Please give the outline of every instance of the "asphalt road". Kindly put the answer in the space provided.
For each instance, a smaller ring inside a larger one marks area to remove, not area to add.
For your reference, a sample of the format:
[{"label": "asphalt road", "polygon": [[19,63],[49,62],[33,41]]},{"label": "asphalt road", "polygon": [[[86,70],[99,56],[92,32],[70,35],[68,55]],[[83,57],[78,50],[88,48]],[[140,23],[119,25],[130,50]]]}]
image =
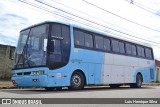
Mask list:
[{"label": "asphalt road", "polygon": [[[138,89],[134,88],[127,87],[127,86],[114,89],[111,88],[106,86],[107,87],[102,86],[104,87],[87,87],[83,90],[79,90],[77,91],[64,89],[61,91],[46,91],[46,90],[41,88],[15,89],[1,89],[0,92],[0,98],[160,98],[160,87],[158,86],[143,86],[143,87]],[[84,105],[83,103],[83,106],[90,107],[90,106],[94,107],[98,107],[105,106],[104,104],[98,104]],[[116,104],[118,105],[110,106],[115,107],[115,106],[122,107],[127,107],[127,104],[122,104],[120,105]],[[146,107],[151,107],[149,105],[145,105],[141,104],[141,106]],[[76,105],[68,105],[68,107],[74,107]],[[155,104],[154,107],[159,107],[160,105]],[[67,107],[66,105],[57,105],[63,107]],[[20,107],[23,105],[17,105],[14,107]],[[135,107],[139,107],[137,106],[135,104],[131,106]],[[80,104],[78,104],[78,107],[80,107]],[[49,107],[55,107],[53,105]],[[13,106],[14,105],[10,106],[13,107]],[[36,107],[35,104],[34,107]],[[41,106],[36,106],[39,107]],[[46,105],[45,107],[47,107]],[[1,107],[1,104],[0,106]]]}]

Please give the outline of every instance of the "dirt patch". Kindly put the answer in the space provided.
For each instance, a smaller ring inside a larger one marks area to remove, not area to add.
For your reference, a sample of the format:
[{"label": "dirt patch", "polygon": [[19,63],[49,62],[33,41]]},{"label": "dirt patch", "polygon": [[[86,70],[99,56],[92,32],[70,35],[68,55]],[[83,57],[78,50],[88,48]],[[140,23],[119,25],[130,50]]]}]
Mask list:
[{"label": "dirt patch", "polygon": [[0,89],[7,89],[14,88],[14,87],[11,80],[0,80]]}]

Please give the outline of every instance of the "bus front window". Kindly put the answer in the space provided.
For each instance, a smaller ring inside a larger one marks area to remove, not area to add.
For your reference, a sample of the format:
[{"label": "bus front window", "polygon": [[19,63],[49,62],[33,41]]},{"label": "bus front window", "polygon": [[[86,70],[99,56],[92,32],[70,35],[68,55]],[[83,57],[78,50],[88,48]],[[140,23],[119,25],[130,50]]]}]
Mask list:
[{"label": "bus front window", "polygon": [[[21,39],[20,39],[18,44],[16,53],[15,54],[16,56],[19,52],[20,54],[20,56],[19,57],[15,57],[17,61],[16,62],[16,68],[30,67],[39,66],[46,66],[46,52],[48,36],[48,25],[44,24],[46,25],[42,25],[35,27],[31,28],[31,29],[28,36],[27,37],[26,41],[25,41]],[[23,35],[20,35],[20,38],[25,38],[21,36]],[[21,47],[22,42],[23,44]],[[19,48],[20,47],[22,48]]]}]

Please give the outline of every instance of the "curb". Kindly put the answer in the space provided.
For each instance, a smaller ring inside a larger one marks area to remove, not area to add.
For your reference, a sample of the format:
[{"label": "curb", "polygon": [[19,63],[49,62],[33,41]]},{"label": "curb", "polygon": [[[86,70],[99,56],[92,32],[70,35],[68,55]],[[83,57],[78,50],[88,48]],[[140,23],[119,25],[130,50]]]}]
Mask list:
[{"label": "curb", "polygon": [[143,83],[144,86],[160,86],[160,83]]}]

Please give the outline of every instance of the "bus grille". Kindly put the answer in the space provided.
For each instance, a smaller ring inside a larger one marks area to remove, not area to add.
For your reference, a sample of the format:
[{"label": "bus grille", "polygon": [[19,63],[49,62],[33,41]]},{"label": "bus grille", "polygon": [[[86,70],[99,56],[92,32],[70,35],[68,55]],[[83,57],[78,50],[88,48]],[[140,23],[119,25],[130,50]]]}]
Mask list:
[{"label": "bus grille", "polygon": [[150,80],[153,80],[154,78],[154,70],[152,69],[150,69]]}]

